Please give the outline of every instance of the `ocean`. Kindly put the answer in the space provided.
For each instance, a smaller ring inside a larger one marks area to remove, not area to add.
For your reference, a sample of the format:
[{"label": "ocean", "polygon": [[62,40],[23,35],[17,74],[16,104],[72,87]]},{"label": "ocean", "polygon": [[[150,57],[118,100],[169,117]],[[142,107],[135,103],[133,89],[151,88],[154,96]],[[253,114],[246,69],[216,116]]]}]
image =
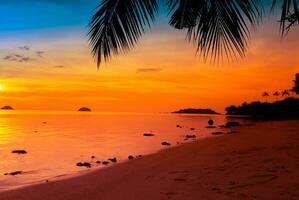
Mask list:
[{"label": "ocean", "polygon": [[[196,139],[200,139],[212,137],[211,132],[218,130],[205,128],[209,119],[214,120],[216,125],[223,125],[228,119],[223,115],[190,115],[159,113],[155,114],[133,113],[65,112],[43,111],[13,111],[0,111],[0,190],[5,190],[37,183],[52,179],[71,176],[84,171],[103,168],[106,167],[101,164],[97,164],[96,161],[104,161],[110,158],[116,157],[119,162],[127,161],[129,155],[137,156],[151,154],[166,148],[193,141],[192,139],[185,140],[185,135],[196,135]],[[92,168],[78,167],[75,164],[79,162],[87,162],[91,163]],[[28,154],[16,154],[10,153],[14,150],[26,150]],[[22,170],[22,173],[16,176],[4,175],[4,174]],[[162,146],[161,142],[169,142],[172,146]],[[154,136],[147,137],[142,134],[151,132]],[[183,126],[179,129],[177,125]],[[111,163],[108,166],[115,164]]]}]

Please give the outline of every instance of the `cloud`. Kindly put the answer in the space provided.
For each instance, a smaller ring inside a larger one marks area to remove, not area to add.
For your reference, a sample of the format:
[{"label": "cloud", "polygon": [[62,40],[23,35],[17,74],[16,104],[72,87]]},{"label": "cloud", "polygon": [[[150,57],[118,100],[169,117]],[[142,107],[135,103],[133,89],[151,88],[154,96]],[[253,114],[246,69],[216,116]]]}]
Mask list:
[{"label": "cloud", "polygon": [[34,61],[35,59],[28,57],[23,57],[18,61],[21,62],[25,62]]},{"label": "cloud", "polygon": [[[39,58],[43,58],[43,56],[45,53],[45,51],[35,51],[35,52],[34,56],[38,56],[36,58],[32,57],[29,55],[22,55],[17,53],[13,53],[2,58],[2,59],[6,61],[10,61],[21,62],[19,63],[34,61],[38,59]],[[25,51],[29,51],[31,48],[30,46],[26,45],[18,47],[19,50]]]},{"label": "cloud", "polygon": [[3,60],[9,60],[13,57],[9,55],[4,57],[3,56]]},{"label": "cloud", "polygon": [[19,47],[20,50],[29,51],[30,49],[30,47],[26,45],[24,46]]},{"label": "cloud", "polygon": [[18,58],[22,58],[22,56],[18,54],[13,55]]},{"label": "cloud", "polygon": [[65,66],[61,65],[57,65],[59,66],[54,66],[54,68],[65,68]]},{"label": "cloud", "polygon": [[162,68],[139,68],[138,67],[137,72],[140,73],[155,72],[159,72],[163,70]]},{"label": "cloud", "polygon": [[46,53],[43,51],[36,51],[37,56],[40,57],[44,57],[42,56]]},{"label": "cloud", "polygon": [[18,54],[10,54],[12,55],[8,55],[2,58],[3,60],[17,62],[26,62],[33,61],[36,59],[27,56],[23,56]]}]

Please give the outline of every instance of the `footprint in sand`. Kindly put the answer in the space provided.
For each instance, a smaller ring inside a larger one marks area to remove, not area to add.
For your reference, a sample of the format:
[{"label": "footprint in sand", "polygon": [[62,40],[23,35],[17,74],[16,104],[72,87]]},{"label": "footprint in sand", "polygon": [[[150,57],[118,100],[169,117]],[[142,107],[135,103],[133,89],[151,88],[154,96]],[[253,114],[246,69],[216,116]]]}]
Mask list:
[{"label": "footprint in sand", "polygon": [[171,175],[175,175],[177,176],[178,174],[178,177],[175,177],[171,179],[178,182],[183,182],[188,180],[185,178],[189,176],[189,171],[186,171],[183,170],[179,171],[171,171],[167,173]]},{"label": "footprint in sand", "polygon": [[244,156],[249,155],[253,153],[257,153],[261,151],[263,151],[267,149],[266,147],[256,147],[252,148],[244,150],[235,150],[230,153],[238,155],[240,156]]},{"label": "footprint in sand", "polygon": [[266,184],[276,179],[277,177],[276,175],[270,174],[263,174],[259,175],[255,175],[248,177],[249,181],[249,182],[246,183],[236,184],[232,186],[228,187],[228,189],[233,190],[237,189],[237,190],[249,187],[251,187],[255,186],[259,184]]},{"label": "footprint in sand", "polygon": [[255,175],[248,178],[251,178],[256,179],[256,183],[265,184],[272,181],[277,178],[277,176],[272,174],[263,174],[261,175]]}]

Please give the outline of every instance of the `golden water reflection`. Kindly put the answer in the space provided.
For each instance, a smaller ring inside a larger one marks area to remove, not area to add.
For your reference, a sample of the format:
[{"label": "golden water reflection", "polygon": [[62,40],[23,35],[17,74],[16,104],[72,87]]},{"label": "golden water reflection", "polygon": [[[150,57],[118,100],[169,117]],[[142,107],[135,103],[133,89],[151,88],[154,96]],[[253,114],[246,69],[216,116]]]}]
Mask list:
[{"label": "golden water reflection", "polygon": [[[226,121],[225,116],[191,115],[157,114],[115,113],[89,113],[67,112],[54,112],[11,111],[0,113],[0,189],[5,189],[20,185],[27,184],[57,176],[74,173],[85,169],[76,167],[76,163],[80,161],[86,161],[91,162],[94,166],[96,160],[105,160],[110,157],[116,157],[120,160],[127,160],[128,155],[143,155],[155,152],[165,147],[161,147],[161,141],[168,141],[174,145],[178,142],[184,142],[184,135],[189,134],[196,134],[198,138],[203,138],[209,136],[211,131],[204,128],[208,120],[212,119],[218,124],[222,124]],[[25,172],[23,175],[11,177],[3,175],[4,173],[21,170]],[[23,149],[29,152],[23,155],[15,155],[10,152],[16,149]],[[151,132],[156,135],[153,137],[143,137],[143,132]],[[177,124],[183,125],[182,129],[176,127]],[[191,131],[190,128],[195,128],[195,131]],[[90,159],[94,155],[96,159]]]}]

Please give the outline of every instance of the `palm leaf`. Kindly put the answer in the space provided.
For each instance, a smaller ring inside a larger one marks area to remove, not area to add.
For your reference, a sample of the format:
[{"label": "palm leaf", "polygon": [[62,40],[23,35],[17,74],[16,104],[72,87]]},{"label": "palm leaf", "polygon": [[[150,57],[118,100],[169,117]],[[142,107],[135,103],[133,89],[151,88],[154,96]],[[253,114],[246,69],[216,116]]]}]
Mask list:
[{"label": "palm leaf", "polygon": [[197,45],[197,50],[202,54],[205,59],[209,58],[217,59],[225,57],[223,56],[229,57],[244,56],[250,33],[248,25],[256,26],[261,18],[260,1],[258,0],[178,0],[169,0],[168,4],[172,13],[170,24],[176,28],[187,30],[187,38],[192,41]]},{"label": "palm leaf", "polygon": [[98,68],[104,56],[105,61],[111,57],[111,54],[117,54],[125,52],[129,49],[133,47],[145,31],[151,24],[154,20],[158,7],[157,0],[103,0],[99,6],[97,11],[92,18],[90,25],[89,36],[93,54],[97,58]]},{"label": "palm leaf", "polygon": [[[280,24],[280,28],[282,36],[284,36],[296,23],[299,24],[299,15],[298,4],[297,0],[282,0],[281,5],[281,11]],[[278,4],[277,0],[273,0],[272,8],[273,8]]]},{"label": "palm leaf", "polygon": [[172,14],[169,24],[177,29],[180,29],[192,27],[196,25],[196,21],[198,16],[199,16],[201,10],[206,4],[201,0],[196,1],[192,0],[168,0],[167,3],[169,10],[169,14]]}]

